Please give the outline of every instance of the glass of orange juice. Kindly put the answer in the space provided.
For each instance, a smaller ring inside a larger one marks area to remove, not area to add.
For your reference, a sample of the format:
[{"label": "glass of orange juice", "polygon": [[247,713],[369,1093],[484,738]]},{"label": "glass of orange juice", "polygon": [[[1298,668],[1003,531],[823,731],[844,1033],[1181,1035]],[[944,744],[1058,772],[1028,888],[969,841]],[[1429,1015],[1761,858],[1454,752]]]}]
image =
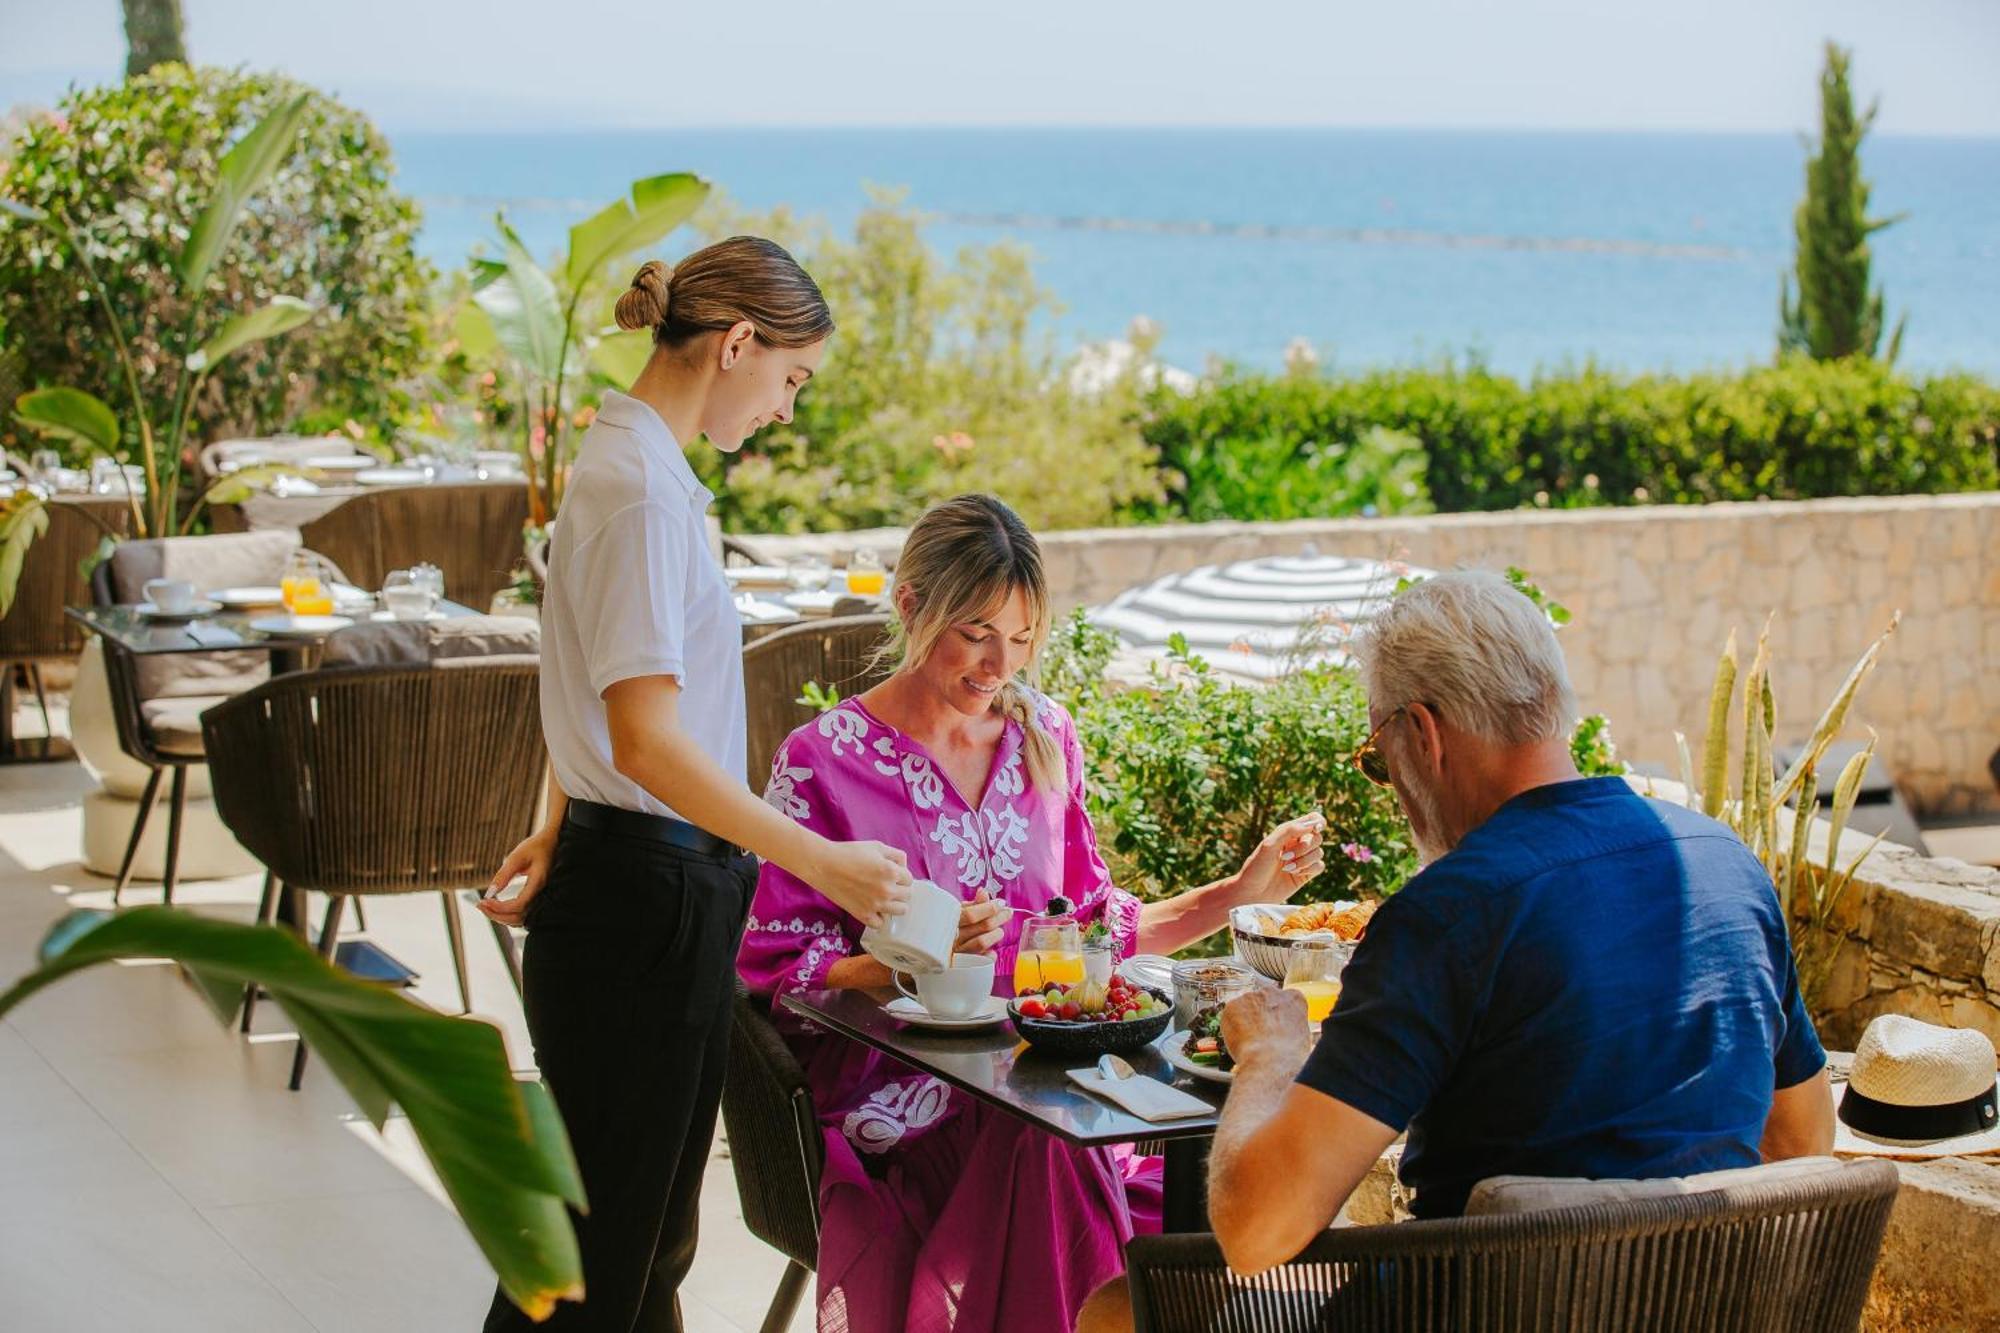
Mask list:
[{"label": "glass of orange juice", "polygon": [[286,609],[296,614],[305,614],[297,604],[301,597],[310,600],[321,596],[320,575],[316,559],[308,552],[298,551],[292,554],[288,560],[281,579],[282,600]]},{"label": "glass of orange juice", "polygon": [[1036,993],[1055,986],[1067,987],[1081,985],[1085,976],[1080,928],[1067,899],[1059,896],[1051,900],[1046,913],[1030,916],[1024,925],[1015,962],[1013,988],[1016,995]]},{"label": "glass of orange juice", "polygon": [[886,585],[886,573],[880,557],[872,549],[857,550],[851,559],[846,570],[846,586],[849,593],[856,596],[877,596],[884,592]]},{"label": "glass of orange juice", "polygon": [[1309,1023],[1316,1026],[1322,1023],[1334,1009],[1341,991],[1340,978],[1348,954],[1340,941],[1330,935],[1323,937],[1308,937],[1292,940],[1288,955],[1284,988],[1298,992],[1306,1000]]}]

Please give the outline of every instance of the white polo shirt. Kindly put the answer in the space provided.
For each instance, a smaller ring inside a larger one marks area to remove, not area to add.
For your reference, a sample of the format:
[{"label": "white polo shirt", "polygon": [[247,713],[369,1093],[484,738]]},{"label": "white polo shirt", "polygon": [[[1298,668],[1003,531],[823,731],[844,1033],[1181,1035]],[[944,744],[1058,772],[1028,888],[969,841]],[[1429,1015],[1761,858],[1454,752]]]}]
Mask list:
[{"label": "white polo shirt", "polygon": [[549,574],[542,612],[540,699],[545,739],[556,777],[568,797],[669,816],[675,812],[614,768],[602,692],[618,680],[668,674],[680,680],[679,723],[704,752],[734,778],[744,772],[747,749],[741,625],[725,578],[707,540],[705,513],[714,496],[698,481],[666,424],[651,407],[623,393],[608,391],[578,450],[548,554]]}]

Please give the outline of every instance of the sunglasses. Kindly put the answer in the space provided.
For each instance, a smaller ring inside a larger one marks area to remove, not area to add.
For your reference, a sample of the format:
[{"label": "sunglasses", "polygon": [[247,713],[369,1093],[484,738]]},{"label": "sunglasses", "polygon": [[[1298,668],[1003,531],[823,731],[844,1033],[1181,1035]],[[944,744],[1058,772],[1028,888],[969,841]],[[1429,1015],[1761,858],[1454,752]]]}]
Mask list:
[{"label": "sunglasses", "polygon": [[1353,764],[1370,783],[1382,787],[1392,786],[1388,761],[1378,746],[1378,741],[1385,729],[1399,717],[1405,714],[1410,705],[1406,704],[1399,707],[1374,728],[1352,758]]}]

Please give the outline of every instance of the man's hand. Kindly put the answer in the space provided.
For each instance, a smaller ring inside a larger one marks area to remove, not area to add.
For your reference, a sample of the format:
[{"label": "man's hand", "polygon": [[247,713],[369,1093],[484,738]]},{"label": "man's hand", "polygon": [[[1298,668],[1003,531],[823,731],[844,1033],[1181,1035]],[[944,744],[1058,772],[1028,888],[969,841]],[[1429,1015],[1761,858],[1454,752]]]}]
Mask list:
[{"label": "man's hand", "polygon": [[1262,988],[1236,998],[1222,1010],[1222,1038],[1237,1065],[1249,1064],[1277,1069],[1289,1079],[1304,1063],[1311,1045],[1306,1001],[1297,991]]}]

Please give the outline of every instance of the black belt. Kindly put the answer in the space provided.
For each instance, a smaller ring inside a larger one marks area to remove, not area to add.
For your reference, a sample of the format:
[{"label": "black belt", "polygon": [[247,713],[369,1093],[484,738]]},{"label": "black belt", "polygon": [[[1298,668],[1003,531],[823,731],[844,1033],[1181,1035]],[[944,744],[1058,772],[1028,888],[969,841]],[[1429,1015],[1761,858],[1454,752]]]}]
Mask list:
[{"label": "black belt", "polygon": [[567,804],[565,821],[580,828],[615,833],[648,840],[719,858],[728,858],[740,854],[734,845],[685,821],[667,816],[631,810],[590,801],[571,799]]}]

